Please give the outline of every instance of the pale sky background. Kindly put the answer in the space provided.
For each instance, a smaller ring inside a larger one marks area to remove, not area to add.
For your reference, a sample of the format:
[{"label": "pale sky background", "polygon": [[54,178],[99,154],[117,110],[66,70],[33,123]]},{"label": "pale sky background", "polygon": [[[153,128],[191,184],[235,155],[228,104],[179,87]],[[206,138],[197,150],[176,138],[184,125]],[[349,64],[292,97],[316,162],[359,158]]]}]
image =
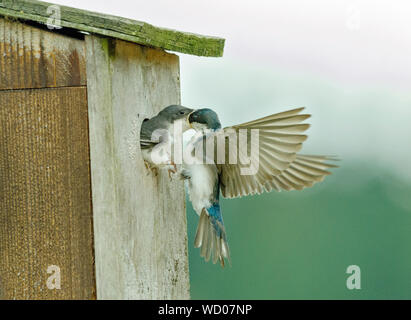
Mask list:
[{"label": "pale sky background", "polygon": [[371,162],[385,169],[391,169],[404,179],[411,180],[411,2],[407,0],[388,1],[384,0],[281,0],[277,1],[261,0],[248,1],[220,0],[178,0],[174,1],[156,0],[146,1],[130,0],[103,1],[99,0],[50,0],[54,3],[136,19],[160,26],[185,31],[222,37],[226,39],[224,58],[195,57],[181,54],[182,104],[193,107],[211,107],[217,111],[224,125],[246,121],[294,107],[306,106],[308,112],[313,114],[310,136],[304,151],[338,155],[346,162],[362,160],[366,165]]}]

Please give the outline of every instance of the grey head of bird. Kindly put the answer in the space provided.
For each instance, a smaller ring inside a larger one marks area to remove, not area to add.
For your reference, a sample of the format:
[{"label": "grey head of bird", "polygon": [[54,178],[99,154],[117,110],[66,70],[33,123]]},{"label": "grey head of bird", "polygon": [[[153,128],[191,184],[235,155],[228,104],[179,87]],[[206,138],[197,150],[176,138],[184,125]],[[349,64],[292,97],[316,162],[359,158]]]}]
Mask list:
[{"label": "grey head of bird", "polygon": [[170,105],[162,110],[156,117],[160,123],[164,123],[167,129],[171,129],[176,123],[180,122],[181,128],[183,132],[187,130],[191,127],[188,121],[188,116],[195,110],[179,105]]},{"label": "grey head of bird", "polygon": [[221,124],[219,120],[218,115],[212,110],[208,108],[202,108],[204,109],[200,109],[196,110],[190,114],[189,118],[189,122],[192,127],[197,131],[200,131],[208,129],[211,130],[217,130],[221,129]]},{"label": "grey head of bird", "polygon": [[165,134],[164,130],[168,132],[172,136],[174,129],[173,131],[174,125],[178,122],[180,122],[182,131],[183,132],[190,129],[192,127],[188,121],[188,116],[195,110],[178,105],[170,105],[162,110],[155,116],[149,119],[145,119],[142,124],[140,134],[140,142],[142,146],[146,143],[146,147],[152,147],[155,143],[153,144],[152,140],[153,134],[158,130],[162,130],[162,132],[158,132],[155,134],[161,136]]},{"label": "grey head of bird", "polygon": [[193,112],[195,110],[179,105],[170,105],[159,112],[158,116],[164,119],[165,119],[171,123],[177,120],[183,119],[187,118],[189,114]]}]

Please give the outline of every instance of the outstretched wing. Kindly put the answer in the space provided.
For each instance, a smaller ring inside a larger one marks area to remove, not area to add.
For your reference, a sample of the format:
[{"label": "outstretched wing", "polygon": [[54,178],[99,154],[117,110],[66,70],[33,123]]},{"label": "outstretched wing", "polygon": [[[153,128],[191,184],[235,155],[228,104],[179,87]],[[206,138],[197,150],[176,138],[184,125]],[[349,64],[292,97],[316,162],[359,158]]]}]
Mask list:
[{"label": "outstretched wing", "polygon": [[[311,116],[307,114],[300,114],[304,108],[296,109],[272,115],[257,120],[226,128],[224,128],[223,133],[226,139],[225,150],[225,161],[221,164],[217,164],[220,174],[221,190],[224,197],[228,198],[239,197],[264,192],[266,183],[275,176],[277,176],[284,172],[296,158],[297,153],[302,147],[302,143],[307,139],[307,135],[301,134],[309,128],[309,124],[301,123]],[[247,145],[240,146],[240,131],[246,132],[247,136]],[[252,129],[258,129],[258,142],[253,142],[252,135]],[[237,143],[237,148],[231,148],[229,142],[230,138],[236,139]],[[242,169],[250,168],[255,174],[247,175],[243,174]],[[238,163],[234,164],[230,164],[230,156],[239,159]],[[244,164],[240,161],[247,158],[251,159],[250,164]],[[257,153],[250,151],[259,149]]]},{"label": "outstretched wing", "polygon": [[326,176],[331,174],[327,169],[339,167],[326,161],[334,161],[339,160],[334,157],[328,156],[298,155],[297,155],[295,160],[290,164],[289,168],[285,169],[281,174],[275,176],[264,185],[265,191],[270,191],[274,189],[278,191],[284,190],[288,191],[295,190],[301,190],[305,188],[313,186],[316,182],[321,182]]}]

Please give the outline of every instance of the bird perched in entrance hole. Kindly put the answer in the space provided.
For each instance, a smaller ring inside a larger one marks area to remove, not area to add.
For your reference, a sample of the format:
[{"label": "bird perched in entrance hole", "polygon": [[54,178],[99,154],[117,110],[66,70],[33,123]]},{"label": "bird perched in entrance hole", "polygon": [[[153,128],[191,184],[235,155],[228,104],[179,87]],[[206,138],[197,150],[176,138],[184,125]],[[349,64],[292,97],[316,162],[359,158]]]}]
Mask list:
[{"label": "bird perched in entrance hole", "polygon": [[155,116],[149,119],[144,120],[141,126],[140,137],[140,145],[145,163],[146,167],[157,174],[159,169],[164,168],[168,168],[170,174],[171,172],[176,173],[176,165],[173,160],[171,152],[174,138],[173,136],[174,130],[174,126],[179,122],[183,132],[191,128],[188,122],[188,115],[195,110],[178,105],[170,105],[162,110]]},{"label": "bird perched in entrance hole", "polygon": [[[212,256],[213,263],[219,261],[221,265],[225,266],[225,259],[230,260],[230,256],[226,233],[219,202],[220,192],[224,198],[232,198],[261,193],[265,191],[300,190],[323,180],[325,176],[332,174],[326,169],[338,166],[326,162],[336,160],[334,157],[304,155],[298,154],[307,136],[302,133],[309,128],[308,124],[302,122],[311,116],[300,112],[305,108],[300,108],[264,117],[260,119],[222,129],[218,116],[212,109],[199,109],[189,115],[189,121],[191,125],[197,132],[187,147],[193,158],[199,161],[190,163],[184,163],[181,175],[187,181],[190,199],[196,212],[200,216],[195,238],[195,247],[200,247],[200,254],[207,262]],[[225,157],[218,159],[218,152],[212,146],[211,159],[205,150],[207,145],[213,139],[215,146],[219,144],[214,142],[220,138],[224,141],[222,153]],[[199,156],[193,155],[197,149],[202,151]],[[253,131],[257,132],[258,138],[253,140]],[[249,158],[250,165],[241,160]],[[241,132],[245,133],[241,139]],[[230,140],[235,142],[230,145]]]}]

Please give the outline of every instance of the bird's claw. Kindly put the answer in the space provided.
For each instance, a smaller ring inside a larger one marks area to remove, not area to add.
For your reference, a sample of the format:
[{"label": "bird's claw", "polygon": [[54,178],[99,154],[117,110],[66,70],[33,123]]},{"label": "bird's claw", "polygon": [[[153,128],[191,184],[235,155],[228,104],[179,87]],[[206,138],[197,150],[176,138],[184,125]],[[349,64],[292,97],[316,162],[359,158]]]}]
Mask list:
[{"label": "bird's claw", "polygon": [[170,179],[171,181],[172,177],[171,174],[173,174],[177,173],[177,168],[176,164],[172,162],[171,164],[173,167],[172,169],[168,169],[169,180]]},{"label": "bird's claw", "polygon": [[[154,176],[158,176],[158,168],[154,166],[152,166],[146,161],[144,161],[145,166],[147,170],[151,171],[154,175]],[[146,174],[149,175],[149,172]]]}]

